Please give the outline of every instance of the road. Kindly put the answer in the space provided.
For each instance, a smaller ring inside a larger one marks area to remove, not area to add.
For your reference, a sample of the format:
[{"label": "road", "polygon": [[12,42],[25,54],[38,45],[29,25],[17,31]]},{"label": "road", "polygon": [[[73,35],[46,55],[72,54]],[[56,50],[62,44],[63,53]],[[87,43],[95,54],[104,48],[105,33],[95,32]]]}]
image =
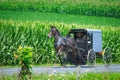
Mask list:
[{"label": "road", "polygon": [[[32,71],[34,74],[46,73],[50,74],[48,73],[71,73],[79,71],[82,73],[91,72],[120,72],[120,64],[118,64],[114,65],[116,64],[109,66],[111,67],[106,67],[103,65],[97,65],[94,67],[89,67],[86,65],[85,65],[78,67],[75,68],[74,66],[68,66],[65,68],[60,67],[56,66],[42,67],[34,67],[33,66]],[[20,68],[0,68],[0,75],[3,75],[8,74],[6,75],[18,74],[20,70]]]}]

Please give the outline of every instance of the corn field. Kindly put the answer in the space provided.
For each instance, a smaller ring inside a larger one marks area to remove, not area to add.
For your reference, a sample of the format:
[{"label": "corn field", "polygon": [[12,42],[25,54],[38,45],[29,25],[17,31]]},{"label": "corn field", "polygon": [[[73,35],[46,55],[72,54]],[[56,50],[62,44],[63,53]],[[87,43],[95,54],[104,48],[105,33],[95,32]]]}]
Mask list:
[{"label": "corn field", "polygon": [[60,1],[56,0],[1,0],[0,3],[0,10],[4,10],[21,11],[33,11],[46,12],[63,13],[72,14],[83,15],[87,15],[92,16],[90,15],[99,16],[113,17],[120,18],[120,0],[58,0]]},{"label": "corn field", "polygon": [[103,44],[103,49],[107,46],[111,47],[112,48],[113,60],[115,62],[119,62],[120,64],[120,43],[119,45],[120,39],[120,29],[119,27],[117,28],[105,26],[101,26],[85,25],[67,24],[59,23],[55,22],[55,23],[48,22],[32,21],[27,21],[23,22],[19,21],[5,20],[0,20],[0,65],[15,65],[16,63],[13,56],[15,56],[12,54],[14,54],[19,46],[29,46],[33,47],[34,50],[32,51],[34,52],[33,57],[33,64],[39,64],[50,63],[54,63],[59,61],[57,57],[56,56],[56,52],[55,54],[53,39],[48,39],[47,35],[49,31],[50,27],[48,26],[53,25],[55,25],[60,30],[61,34],[61,35],[65,36],[70,29],[75,28],[85,28],[98,29],[102,30]]}]

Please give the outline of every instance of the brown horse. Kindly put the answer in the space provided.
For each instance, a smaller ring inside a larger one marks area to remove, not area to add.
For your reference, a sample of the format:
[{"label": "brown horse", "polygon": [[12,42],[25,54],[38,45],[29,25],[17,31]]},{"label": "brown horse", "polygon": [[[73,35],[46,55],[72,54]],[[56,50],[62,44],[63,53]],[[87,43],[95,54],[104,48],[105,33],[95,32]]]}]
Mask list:
[{"label": "brown horse", "polygon": [[[79,63],[79,60],[77,59],[79,59],[77,55],[77,51],[76,44],[74,40],[75,39],[69,38],[71,37],[63,38],[60,34],[60,33],[56,27],[55,26],[51,26],[51,28],[48,35],[49,38],[53,37],[54,39],[54,44],[55,50],[57,54],[57,55],[59,58],[61,65],[62,66],[64,65],[62,64],[68,60],[75,64],[76,67]],[[62,52],[65,52],[63,54],[65,55],[62,57],[61,58]]]}]

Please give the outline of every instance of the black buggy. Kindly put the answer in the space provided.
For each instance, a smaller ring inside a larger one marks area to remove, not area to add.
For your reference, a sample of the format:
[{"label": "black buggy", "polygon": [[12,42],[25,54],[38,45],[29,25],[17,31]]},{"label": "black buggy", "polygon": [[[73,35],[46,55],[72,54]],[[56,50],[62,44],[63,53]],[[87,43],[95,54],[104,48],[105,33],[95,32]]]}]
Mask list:
[{"label": "black buggy", "polygon": [[89,66],[94,66],[96,62],[96,57],[99,58],[103,57],[102,58],[106,66],[109,66],[107,65],[111,64],[112,60],[111,49],[107,47],[102,51],[102,32],[101,30],[85,29],[71,29],[68,34],[70,35],[68,36],[74,38],[75,41],[78,49],[78,53],[80,58],[80,64],[84,64],[88,63]]}]

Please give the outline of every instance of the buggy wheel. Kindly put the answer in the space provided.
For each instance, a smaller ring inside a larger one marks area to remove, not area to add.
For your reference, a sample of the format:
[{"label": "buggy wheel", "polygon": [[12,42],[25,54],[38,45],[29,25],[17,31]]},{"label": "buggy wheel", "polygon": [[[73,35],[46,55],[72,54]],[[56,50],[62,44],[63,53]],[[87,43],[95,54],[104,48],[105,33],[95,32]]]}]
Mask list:
[{"label": "buggy wheel", "polygon": [[112,52],[111,48],[108,48],[108,47],[104,49],[102,57],[103,57],[103,61],[106,67],[110,66],[110,65],[112,62],[112,53],[110,52]]},{"label": "buggy wheel", "polygon": [[90,67],[91,67],[95,66],[96,62],[96,54],[93,49],[90,49],[88,52],[87,58],[87,62]]}]

